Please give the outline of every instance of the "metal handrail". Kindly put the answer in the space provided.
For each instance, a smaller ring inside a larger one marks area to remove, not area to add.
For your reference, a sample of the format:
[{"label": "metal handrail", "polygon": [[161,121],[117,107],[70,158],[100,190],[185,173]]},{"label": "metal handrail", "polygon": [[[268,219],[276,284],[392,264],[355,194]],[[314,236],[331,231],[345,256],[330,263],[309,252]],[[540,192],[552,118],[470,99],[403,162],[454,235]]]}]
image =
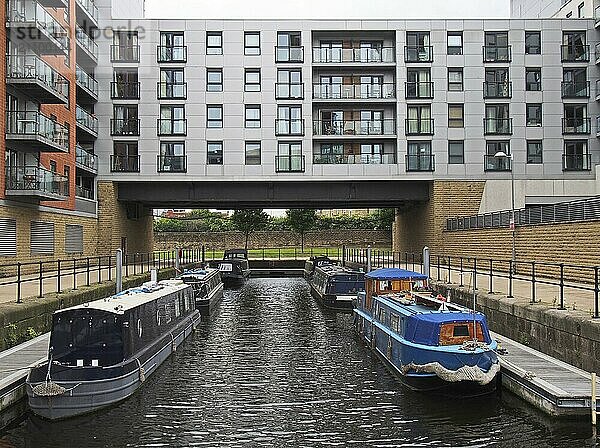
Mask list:
[{"label": "metal handrail", "polygon": [[276,173],[283,172],[305,172],[305,155],[276,155],[275,158],[275,169]]},{"label": "metal handrail", "polygon": [[483,98],[512,98],[512,82],[506,81],[493,82],[485,81],[483,84]]},{"label": "metal handrail", "polygon": [[41,191],[47,193],[56,194],[62,196],[68,196],[68,184],[69,178],[38,166],[9,166],[6,167],[6,190],[27,191]]},{"label": "metal handrail", "polygon": [[561,98],[578,98],[580,97],[589,98],[590,94],[590,81],[582,81],[578,82],[572,81],[561,81]]},{"label": "metal handrail", "polygon": [[140,45],[111,45],[111,62],[139,62],[140,50]]},{"label": "metal handrail", "polygon": [[345,84],[323,83],[313,83],[313,99],[320,99],[394,99],[396,96],[396,85],[392,82],[382,83],[367,83]]},{"label": "metal handrail", "polygon": [[6,78],[18,80],[25,79],[30,79],[39,81],[52,90],[59,96],[67,100],[69,96],[69,81],[61,74],[46,63],[36,55],[6,55]]},{"label": "metal handrail", "polygon": [[406,154],[405,156],[406,172],[431,172],[435,171],[435,154]]},{"label": "metal handrail", "polygon": [[405,62],[433,62],[433,46],[427,45],[405,45]]},{"label": "metal handrail", "polygon": [[41,137],[67,149],[69,145],[69,129],[50,118],[37,111],[8,111],[6,114],[6,134],[23,135],[28,135]]},{"label": "metal handrail", "polygon": [[170,172],[185,173],[187,170],[187,155],[157,155],[157,172]]},{"label": "metal handrail", "polygon": [[140,99],[140,82],[128,81],[111,81],[111,99]]},{"label": "metal handrail", "polygon": [[561,45],[561,62],[589,62],[590,56],[590,46],[588,45],[570,44],[572,45]]},{"label": "metal handrail", "polygon": [[111,119],[110,123],[111,129],[111,135],[121,135],[140,136],[140,119],[127,118],[125,119]]},{"label": "metal handrail", "polygon": [[511,62],[512,56],[512,47],[509,45],[505,46],[483,46],[483,62]]},{"label": "metal handrail", "polygon": [[187,46],[169,46],[159,45],[157,48],[157,62],[161,63],[170,62],[187,62]]},{"label": "metal handrail", "polygon": [[111,172],[140,172],[140,155],[111,155],[110,160]]},{"label": "metal handrail", "polygon": [[319,136],[336,135],[396,135],[397,131],[396,126],[396,121],[393,117],[379,120],[313,120],[313,135]]},{"label": "metal handrail", "polygon": [[434,94],[434,82],[430,81],[419,81],[415,82],[405,82],[405,99],[424,98],[433,98]]},{"label": "metal handrail", "polygon": [[[68,43],[69,39],[67,30],[50,14],[46,10],[42,5],[35,0],[26,0],[25,3],[15,0],[11,0],[8,6],[7,22],[20,23],[34,23],[38,26],[46,30],[59,44],[63,50],[67,51],[69,47]],[[35,4],[35,8],[26,8],[27,4]]]},{"label": "metal handrail", "polygon": [[434,135],[434,119],[430,118],[424,119],[426,118],[415,119],[405,118],[405,135],[409,136],[416,135]]},{"label": "metal handrail", "polygon": [[512,118],[483,118],[484,128],[484,135],[510,135],[513,131]]},{"label": "metal handrail", "polygon": [[79,185],[76,185],[75,191],[75,195],[76,197],[90,200],[94,200],[95,199],[94,195],[94,191],[91,189],[89,189]]},{"label": "metal handrail", "polygon": [[286,135],[303,136],[305,132],[305,119],[275,119],[275,134],[278,136],[282,135]]},{"label": "metal handrail", "polygon": [[275,62],[295,62],[302,63],[304,59],[304,46],[275,46]]},{"label": "metal handrail", "polygon": [[348,164],[352,165],[357,164],[371,165],[388,164],[396,164],[396,153],[386,153],[382,154],[313,154],[313,164]]},{"label": "metal handrail", "polygon": [[304,83],[275,83],[276,95],[276,99],[304,99]]},{"label": "metal handrail", "polygon": [[181,135],[183,136],[187,134],[187,119],[168,119],[157,119],[157,129],[158,135]]},{"label": "metal handrail", "polygon": [[591,130],[591,117],[582,117],[580,118],[562,118],[562,130],[563,134],[573,134],[577,135],[580,134],[590,134]]},{"label": "metal handrail", "polygon": [[157,93],[158,99],[187,99],[187,82],[157,82]]},{"label": "metal handrail", "polygon": [[360,47],[358,43],[355,47],[353,44],[350,48],[334,48],[326,46],[317,46],[313,47],[313,63],[391,63],[395,62],[395,47],[391,46],[383,46],[374,48]]}]

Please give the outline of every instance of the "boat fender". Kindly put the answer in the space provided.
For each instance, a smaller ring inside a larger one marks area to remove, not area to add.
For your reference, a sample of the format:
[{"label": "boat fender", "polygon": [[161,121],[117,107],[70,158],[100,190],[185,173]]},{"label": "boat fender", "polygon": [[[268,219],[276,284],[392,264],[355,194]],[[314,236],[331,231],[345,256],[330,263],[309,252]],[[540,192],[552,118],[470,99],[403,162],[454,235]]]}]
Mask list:
[{"label": "boat fender", "polygon": [[172,333],[170,333],[171,339],[171,344],[172,352],[176,352],[177,347],[176,344],[175,339]]},{"label": "boat fender", "polygon": [[138,365],[139,379],[141,383],[145,382],[145,371],[140,362],[138,358],[135,358],[136,361]]},{"label": "boat fender", "polygon": [[392,340],[391,335],[388,335],[387,353],[387,356],[390,360],[392,356]]}]

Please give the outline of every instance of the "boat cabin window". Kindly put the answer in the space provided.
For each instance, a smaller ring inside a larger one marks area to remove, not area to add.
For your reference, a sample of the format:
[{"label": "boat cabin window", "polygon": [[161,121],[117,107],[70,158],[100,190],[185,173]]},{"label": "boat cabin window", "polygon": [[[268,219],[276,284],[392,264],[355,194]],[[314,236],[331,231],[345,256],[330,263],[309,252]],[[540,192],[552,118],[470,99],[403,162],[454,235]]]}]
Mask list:
[{"label": "boat cabin window", "polygon": [[363,282],[359,280],[357,275],[353,274],[347,275],[335,275],[329,279],[329,283],[327,289],[327,294],[337,294],[341,295],[346,294],[353,294],[364,289]]},{"label": "boat cabin window", "polygon": [[72,312],[65,312],[57,314],[54,319],[50,343],[52,359],[66,365],[75,366],[112,366],[122,361],[124,356],[122,331],[122,327],[117,315],[97,310],[79,309]]},{"label": "boat cabin window", "polygon": [[392,314],[390,320],[390,326],[391,330],[397,333],[399,333],[399,324],[400,320],[398,315],[394,314]]},{"label": "boat cabin window", "polygon": [[[439,345],[443,346],[452,345],[459,345],[465,342],[473,339],[473,322],[454,322],[452,323],[448,323],[442,324],[440,328]],[[483,330],[480,322],[477,322],[477,340],[481,342],[486,342],[483,334]]]}]

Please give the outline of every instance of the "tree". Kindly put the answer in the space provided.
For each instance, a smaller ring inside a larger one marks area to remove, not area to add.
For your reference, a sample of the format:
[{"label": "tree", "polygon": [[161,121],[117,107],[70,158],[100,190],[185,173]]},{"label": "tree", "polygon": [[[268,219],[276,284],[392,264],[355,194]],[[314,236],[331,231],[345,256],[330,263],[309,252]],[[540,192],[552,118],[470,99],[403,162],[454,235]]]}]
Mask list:
[{"label": "tree", "polygon": [[269,216],[261,209],[255,209],[253,210],[235,210],[231,218],[231,221],[235,229],[243,233],[245,237],[245,249],[248,250],[248,243],[250,234],[255,231],[265,227],[266,224],[269,220]]},{"label": "tree", "polygon": [[286,215],[288,223],[292,230],[300,234],[302,251],[304,251],[304,237],[306,232],[314,228],[317,221],[316,211],[311,209],[291,209],[286,211]]}]

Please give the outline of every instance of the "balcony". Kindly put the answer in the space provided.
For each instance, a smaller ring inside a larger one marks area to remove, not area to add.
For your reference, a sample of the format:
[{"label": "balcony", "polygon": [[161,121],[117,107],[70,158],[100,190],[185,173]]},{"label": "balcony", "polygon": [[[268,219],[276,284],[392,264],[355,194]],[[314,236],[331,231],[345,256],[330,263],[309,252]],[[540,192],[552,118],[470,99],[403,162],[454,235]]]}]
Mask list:
[{"label": "balcony", "polygon": [[140,173],[140,155],[111,155],[110,161],[111,165],[111,172]]},{"label": "balcony", "polygon": [[83,149],[84,148],[76,144],[76,165],[77,167],[95,175],[98,170],[98,156]]},{"label": "balcony", "polygon": [[431,172],[435,171],[435,155],[431,154],[408,154],[405,156],[406,170],[408,172]]},{"label": "balcony", "polygon": [[433,99],[434,95],[434,82],[405,82],[405,99]]},{"label": "balcony", "polygon": [[275,63],[302,63],[304,59],[304,46],[275,46]]},{"label": "balcony", "polygon": [[596,29],[600,24],[600,6],[597,6],[594,11],[594,16]]},{"label": "balcony", "polygon": [[600,42],[599,42],[595,44],[595,64],[600,64]]},{"label": "balcony", "polygon": [[83,104],[90,104],[98,102],[98,83],[96,79],[80,67],[76,65],[76,74],[77,96],[77,101]]},{"label": "balcony", "polygon": [[484,155],[484,171],[489,172],[487,171],[508,172],[512,170],[512,159],[508,157],[496,157],[493,155]]},{"label": "balcony", "polygon": [[139,62],[139,52],[140,48],[139,45],[111,45],[111,62]]},{"label": "balcony", "polygon": [[275,119],[275,136],[303,136],[305,132],[305,124],[304,119]]},{"label": "balcony", "polygon": [[305,171],[305,155],[279,155],[275,157],[275,169],[276,173],[288,172],[289,173],[300,173]]},{"label": "balcony", "polygon": [[512,49],[510,45],[508,46],[483,46],[483,62],[511,62],[512,58]]},{"label": "balcony", "polygon": [[396,120],[392,118],[380,120],[338,120],[334,121],[328,120],[315,120],[313,123],[313,136],[343,136],[347,137],[362,136],[395,136],[397,132],[396,127]]},{"label": "balcony", "polygon": [[10,55],[6,57],[6,82],[25,93],[30,97],[42,104],[67,104],[69,100],[69,81],[55,70],[35,55]]},{"label": "balcony", "polygon": [[76,198],[80,198],[88,200],[95,200],[95,197],[94,192],[92,189],[86,188],[80,185],[76,185],[75,192],[75,194]]},{"label": "balcony", "polygon": [[83,66],[88,67],[96,66],[98,61],[98,45],[80,26],[76,25],[77,59],[77,63]]},{"label": "balcony", "polygon": [[396,97],[395,83],[367,84],[335,84],[315,83],[313,86],[313,98],[324,100],[366,100],[385,99],[394,100]]},{"label": "balcony", "polygon": [[177,83],[157,82],[157,95],[158,99],[180,99],[185,100],[187,97],[187,82]]},{"label": "balcony", "polygon": [[16,44],[24,44],[30,47],[39,55],[64,55],[68,53],[69,49],[69,40],[67,30],[54,19],[38,1],[34,0],[9,0],[7,10],[6,25],[8,29],[10,40]]},{"label": "balcony", "polygon": [[68,199],[69,195],[69,190],[68,178],[40,167],[36,166],[7,166],[6,171],[6,197],[27,197],[42,201],[62,201]]},{"label": "balcony", "polygon": [[133,119],[110,119],[111,133],[112,136],[140,136],[140,119]]},{"label": "balcony", "polygon": [[499,82],[483,82],[483,96],[485,99],[506,98],[512,98],[512,82],[501,81]]},{"label": "balcony", "polygon": [[157,132],[159,136],[187,136],[187,119],[157,119]]},{"label": "balcony", "polygon": [[433,46],[417,45],[406,45],[405,48],[405,63],[420,62],[433,62]]},{"label": "balcony", "polygon": [[434,119],[422,119],[405,119],[405,135],[409,136],[428,135],[434,135]]},{"label": "balcony", "polygon": [[170,172],[175,173],[186,173],[187,169],[187,156],[183,155],[158,155],[157,158],[157,171],[160,173]]},{"label": "balcony", "polygon": [[317,64],[354,63],[395,63],[395,47],[391,46],[390,47],[362,48],[358,47],[347,48],[313,47],[313,63]]},{"label": "balcony", "polygon": [[41,5],[45,7],[58,8],[68,8],[69,4],[68,0],[38,0],[38,1]]},{"label": "balcony", "polygon": [[590,82],[588,81],[579,82],[567,81],[562,81],[561,84],[561,92],[562,98],[590,98]]},{"label": "balcony", "polygon": [[589,171],[592,169],[591,154],[587,153],[583,154],[563,154],[562,160],[563,162],[563,171]]},{"label": "balcony", "polygon": [[510,135],[513,133],[512,118],[483,118],[484,130],[484,135]]},{"label": "balcony", "polygon": [[82,141],[86,141],[95,140],[98,136],[98,119],[84,109],[77,105],[76,110],[77,139],[78,140]]},{"label": "balcony", "polygon": [[187,46],[157,46],[157,63],[187,63]]},{"label": "balcony", "polygon": [[7,111],[6,136],[6,143],[9,148],[21,151],[32,152],[30,151],[47,152],[69,152],[69,129],[37,111]]},{"label": "balcony", "polygon": [[589,135],[591,131],[591,118],[562,118],[562,131],[563,135]]},{"label": "balcony", "polygon": [[140,82],[128,82],[113,81],[111,84],[111,99],[140,99]]},{"label": "balcony", "polygon": [[276,93],[276,100],[285,99],[304,99],[304,83],[293,84],[289,83],[275,83]]},{"label": "balcony", "polygon": [[589,62],[590,58],[590,45],[561,45],[561,62]]},{"label": "balcony", "polygon": [[392,164],[396,164],[396,153],[388,153],[386,154],[313,154],[313,164],[328,164],[369,165]]},{"label": "balcony", "polygon": [[79,25],[86,28],[98,28],[98,21],[99,13],[98,8],[93,0],[76,0],[75,4],[76,6],[76,20]]}]

